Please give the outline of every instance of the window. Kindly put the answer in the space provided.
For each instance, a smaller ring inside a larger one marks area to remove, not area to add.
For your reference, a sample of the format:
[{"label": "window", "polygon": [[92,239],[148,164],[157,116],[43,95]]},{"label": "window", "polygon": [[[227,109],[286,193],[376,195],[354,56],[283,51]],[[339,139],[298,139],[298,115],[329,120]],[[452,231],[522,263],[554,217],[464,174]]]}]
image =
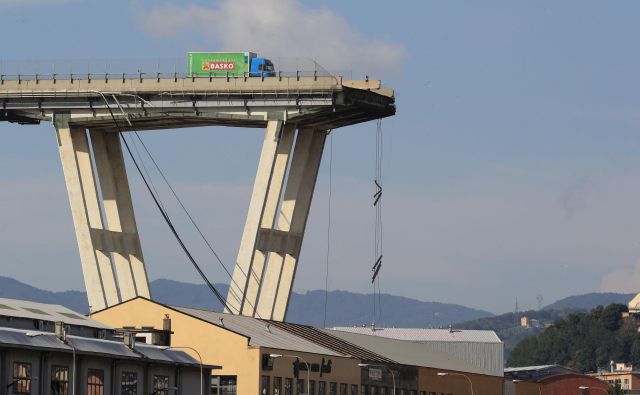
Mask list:
[{"label": "window", "polygon": [[337,392],[337,383],[333,382],[331,382],[329,388],[329,395],[338,395]]},{"label": "window", "polygon": [[160,375],[154,375],[153,384],[153,394],[158,395],[169,395],[169,378],[168,376]]},{"label": "window", "polygon": [[285,378],[284,395],[293,395],[293,379],[289,378]]},{"label": "window", "polygon": [[280,377],[274,377],[273,383],[274,395],[281,395],[282,387],[282,378]]},{"label": "window", "polygon": [[69,391],[69,368],[65,366],[57,366],[53,365],[51,369],[51,395],[68,395]]},{"label": "window", "polygon": [[266,375],[264,375],[262,376],[261,387],[261,394],[264,395],[269,395],[270,383],[270,377]]},{"label": "window", "polygon": [[358,395],[358,385],[354,384],[352,384],[351,387],[351,394],[349,395]]},{"label": "window", "polygon": [[121,395],[137,395],[138,384],[137,377],[137,372],[122,371],[121,379]]},{"label": "window", "polygon": [[31,370],[32,366],[31,363],[21,362],[13,362],[13,381],[7,386],[13,388],[13,394],[31,394]]},{"label": "window", "polygon": [[348,384],[344,383],[340,383],[340,395],[348,395]]},{"label": "window", "polygon": [[318,384],[318,395],[326,395],[326,382],[324,381],[319,381]]},{"label": "window", "polygon": [[369,395],[369,390],[368,385],[362,385],[361,388],[361,395]]},{"label": "window", "polygon": [[219,395],[220,376],[211,376],[210,383],[210,395]]},{"label": "window", "polygon": [[309,383],[309,394],[307,395],[315,395],[316,393],[316,383],[314,380],[310,380]]},{"label": "window", "polygon": [[87,380],[87,395],[104,395],[104,371],[97,369],[88,369]]},{"label": "window", "polygon": [[302,395],[304,392],[304,380],[302,379],[297,379],[296,384],[296,395]]},{"label": "window", "polygon": [[211,376],[211,395],[235,395],[237,390],[236,383],[236,376]]}]

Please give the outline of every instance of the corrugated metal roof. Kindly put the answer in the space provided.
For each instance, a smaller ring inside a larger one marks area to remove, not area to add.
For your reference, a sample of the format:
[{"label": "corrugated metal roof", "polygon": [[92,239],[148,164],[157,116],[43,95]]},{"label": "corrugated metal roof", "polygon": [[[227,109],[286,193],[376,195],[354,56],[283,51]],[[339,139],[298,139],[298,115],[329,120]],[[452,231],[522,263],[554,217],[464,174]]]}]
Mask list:
[{"label": "corrugated metal roof", "polygon": [[109,329],[111,328],[99,322],[86,317],[65,307],[60,305],[39,303],[29,301],[0,298],[0,316],[4,316],[33,319],[53,322],[62,321],[67,324],[102,329]]},{"label": "corrugated metal roof", "polygon": [[576,374],[577,372],[571,369],[558,365],[542,365],[538,366],[533,366],[510,368],[504,368],[504,376],[509,379],[530,380],[539,381],[549,377],[565,374]]},{"label": "corrugated metal roof", "polygon": [[446,353],[434,350],[426,343],[401,340],[341,331],[326,329],[324,332],[342,339],[358,346],[369,350],[401,364],[435,368],[439,369],[488,375],[501,377],[503,373],[488,369],[482,368]]},{"label": "corrugated metal roof", "polygon": [[333,329],[338,331],[349,332],[409,341],[428,341],[461,342],[502,343],[498,336],[494,331],[484,330],[460,330],[416,328],[382,328],[360,327],[334,327]]},{"label": "corrugated metal roof", "polygon": [[[68,344],[61,341],[53,334],[48,332],[28,331],[11,328],[0,328],[0,346],[12,346],[21,348],[44,349],[72,353],[74,347],[78,354],[88,354],[123,359],[141,359],[164,363],[174,363],[185,365],[200,366],[200,362],[181,350],[171,349],[165,350],[161,347],[142,344],[136,344],[134,351],[125,346],[123,342],[74,336],[67,336]],[[210,368],[213,366],[205,365]]]},{"label": "corrugated metal roof", "polygon": [[340,356],[341,354],[296,335],[274,325],[267,326],[268,322],[256,318],[181,307],[170,307],[176,310],[208,322],[212,324],[240,334],[249,338],[249,345],[256,347],[264,347],[281,349],[327,355]]},{"label": "corrugated metal roof", "polygon": [[353,357],[365,361],[385,363],[393,363],[394,361],[363,348],[357,346],[316,328],[308,326],[283,322],[273,321],[267,321],[272,325],[276,326],[296,335],[304,338],[317,344],[335,351],[345,356]]},{"label": "corrugated metal roof", "polygon": [[510,372],[529,371],[534,371],[543,370],[551,368],[558,366],[559,365],[540,365],[538,366],[514,367],[508,367],[504,369],[505,374],[506,373]]}]

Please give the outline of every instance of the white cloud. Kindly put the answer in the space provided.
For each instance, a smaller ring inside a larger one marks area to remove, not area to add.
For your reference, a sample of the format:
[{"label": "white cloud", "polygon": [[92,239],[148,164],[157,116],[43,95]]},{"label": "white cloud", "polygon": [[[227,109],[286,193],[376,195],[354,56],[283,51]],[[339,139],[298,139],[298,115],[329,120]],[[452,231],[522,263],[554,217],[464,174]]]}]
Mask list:
[{"label": "white cloud", "polygon": [[400,69],[406,54],[404,46],[386,40],[367,37],[350,26],[346,19],[327,8],[308,9],[300,5],[297,0],[268,0],[257,2],[246,0],[222,0],[217,7],[208,8],[196,5],[180,6],[168,4],[140,14],[142,28],[147,32],[157,37],[173,37],[183,32],[196,33],[201,37],[206,37],[206,45],[211,46],[216,44],[220,47],[199,48],[205,50],[217,49],[231,51],[253,50],[275,57],[311,57],[326,68],[332,70],[340,70],[351,69],[357,73],[395,71]]}]

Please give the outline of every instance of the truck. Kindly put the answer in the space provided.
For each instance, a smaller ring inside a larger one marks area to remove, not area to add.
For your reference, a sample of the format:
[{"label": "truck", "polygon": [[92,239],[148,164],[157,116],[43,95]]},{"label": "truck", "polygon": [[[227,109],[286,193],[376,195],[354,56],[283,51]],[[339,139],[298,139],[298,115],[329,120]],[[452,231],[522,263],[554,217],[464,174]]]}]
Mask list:
[{"label": "truck", "polygon": [[268,59],[259,57],[253,52],[188,52],[188,73],[192,76],[209,76],[222,77],[227,76],[240,77],[244,76],[255,77],[271,77],[275,76],[275,71],[273,63]]}]

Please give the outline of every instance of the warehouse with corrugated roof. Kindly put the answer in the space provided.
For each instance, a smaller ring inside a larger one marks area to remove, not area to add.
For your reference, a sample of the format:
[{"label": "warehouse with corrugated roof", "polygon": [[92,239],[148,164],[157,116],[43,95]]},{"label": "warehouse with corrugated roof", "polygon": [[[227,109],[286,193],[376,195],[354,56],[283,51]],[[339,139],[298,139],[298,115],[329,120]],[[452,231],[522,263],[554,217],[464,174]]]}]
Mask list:
[{"label": "warehouse with corrugated roof", "polygon": [[491,368],[499,362],[488,363],[489,368],[429,345],[429,341],[411,341],[314,328],[308,326],[182,307],[169,306],[140,297],[95,313],[92,317],[108,325],[155,329],[161,327],[164,317],[170,316],[172,324],[172,344],[192,347],[200,353],[205,362],[216,361],[224,367],[212,377],[211,394],[239,394],[290,395],[299,394],[324,395],[390,395],[394,392],[399,395],[468,394],[472,385],[476,390],[474,394],[502,394],[503,373]]},{"label": "warehouse with corrugated roof", "polygon": [[418,328],[389,328],[355,327],[333,327],[334,335],[348,337],[347,333],[365,335],[375,337],[400,340],[424,345],[429,349],[445,353],[466,362],[471,365],[499,376],[503,375],[504,363],[504,345],[495,332],[488,330],[461,330],[452,328],[444,329]]}]

